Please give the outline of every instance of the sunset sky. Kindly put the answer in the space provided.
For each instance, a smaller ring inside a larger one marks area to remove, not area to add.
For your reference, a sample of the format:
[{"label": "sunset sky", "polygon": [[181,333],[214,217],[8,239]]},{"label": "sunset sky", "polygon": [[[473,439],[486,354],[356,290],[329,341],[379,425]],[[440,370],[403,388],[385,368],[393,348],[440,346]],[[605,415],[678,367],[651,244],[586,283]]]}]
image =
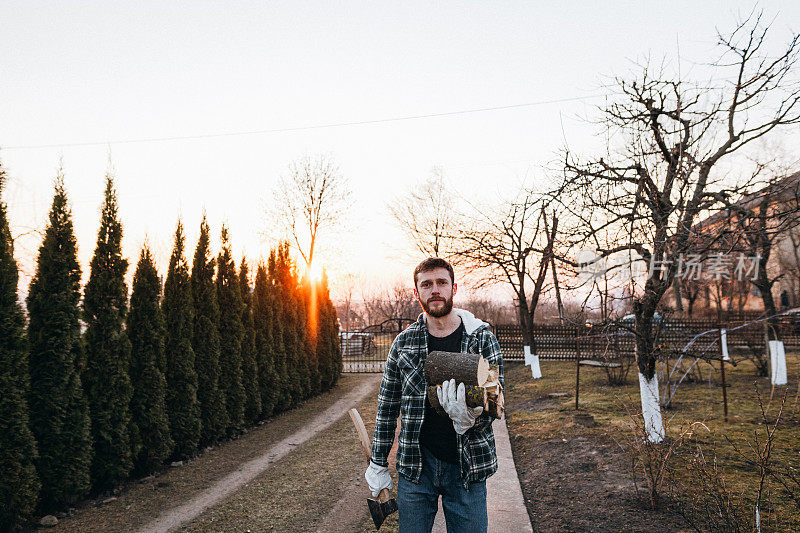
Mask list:
[{"label": "sunset sky", "polygon": [[[118,189],[126,253],[133,271],[140,248],[147,238],[164,274],[178,217],[184,219],[190,256],[195,246],[202,210],[206,210],[216,243],[223,221],[230,229],[235,256],[247,255],[252,264],[268,252],[266,208],[275,182],[292,161],[306,154],[328,154],[336,161],[354,193],[348,232],[335,239],[323,235],[322,259],[334,280],[344,272],[358,273],[370,288],[408,275],[418,261],[388,217],[386,203],[440,166],[466,199],[491,201],[512,194],[523,181],[534,185],[566,141],[573,151],[588,154],[603,148],[595,126],[585,121],[610,93],[608,78],[635,70],[635,61],[667,59],[667,70],[706,80],[704,63],[714,60],[715,28],[725,31],[752,9],[752,1],[647,1],[599,2],[335,2],[53,2],[3,1],[0,7],[0,158],[10,178],[4,193],[22,273],[19,289],[26,293],[51,200],[53,180],[62,157],[85,277],[96,238],[104,177],[111,161]],[[774,23],[772,43],[779,49],[800,24],[800,1],[760,2]],[[800,134],[784,136],[785,149],[800,154]]]}]

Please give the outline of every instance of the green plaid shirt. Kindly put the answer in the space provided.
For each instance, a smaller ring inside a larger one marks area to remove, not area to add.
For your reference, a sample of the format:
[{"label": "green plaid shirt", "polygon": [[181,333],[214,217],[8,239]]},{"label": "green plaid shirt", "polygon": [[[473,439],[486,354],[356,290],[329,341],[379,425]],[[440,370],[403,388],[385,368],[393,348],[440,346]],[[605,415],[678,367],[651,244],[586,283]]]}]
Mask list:
[{"label": "green plaid shirt", "polygon": [[[401,415],[401,427],[397,457],[397,472],[417,484],[422,473],[422,458],[419,439],[425,413],[425,401],[427,385],[424,375],[424,364],[428,354],[427,339],[428,332],[423,313],[419,319],[396,337],[389,352],[379,392],[376,421],[372,446],[372,461],[379,465],[388,466],[388,456],[394,440],[397,416]],[[466,488],[471,483],[484,481],[497,470],[497,458],[491,416],[485,413],[478,417],[475,426],[462,435],[456,435],[462,480]],[[487,324],[476,319],[472,314],[462,310],[453,309],[460,315],[465,326],[461,349],[462,353],[479,353],[491,364],[499,364],[500,380],[503,385],[503,362],[499,343]]]}]

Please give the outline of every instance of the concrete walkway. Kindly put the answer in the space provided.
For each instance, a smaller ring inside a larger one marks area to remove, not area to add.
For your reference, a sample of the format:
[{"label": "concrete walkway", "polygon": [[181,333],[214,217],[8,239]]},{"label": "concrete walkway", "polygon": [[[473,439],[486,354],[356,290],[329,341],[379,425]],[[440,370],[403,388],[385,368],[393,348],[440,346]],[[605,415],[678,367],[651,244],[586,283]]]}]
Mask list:
[{"label": "concrete walkway", "polygon": [[[498,471],[487,480],[488,533],[532,533],[532,528],[523,497],[512,454],[505,417],[493,423],[493,427],[498,457]],[[445,533],[447,529],[440,499],[439,508],[432,531],[436,533]]]}]

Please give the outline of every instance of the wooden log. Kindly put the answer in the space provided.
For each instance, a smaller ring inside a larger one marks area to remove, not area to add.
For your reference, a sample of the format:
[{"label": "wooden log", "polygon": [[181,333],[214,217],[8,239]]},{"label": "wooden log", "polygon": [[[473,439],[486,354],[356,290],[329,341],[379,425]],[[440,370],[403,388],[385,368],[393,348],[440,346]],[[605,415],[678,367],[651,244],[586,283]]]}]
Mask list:
[{"label": "wooden log", "polygon": [[499,375],[500,377],[499,369],[499,365],[495,364],[490,364],[489,375],[488,381],[491,382],[498,382],[499,384]]},{"label": "wooden log", "polygon": [[487,393],[487,399],[488,407],[487,411],[493,418],[499,419],[502,417],[504,410],[504,397],[502,391],[497,394]]},{"label": "wooden log", "polygon": [[424,372],[426,381],[430,385],[437,385],[454,378],[457,384],[462,382],[466,387],[475,386],[481,386],[489,380],[489,363],[480,355],[437,351],[433,351],[428,354],[425,364]]},{"label": "wooden log", "polygon": [[485,411],[495,418],[501,418],[504,411],[504,399],[502,386],[500,383],[500,376],[499,365],[491,363],[489,373],[489,380],[484,385],[486,392],[486,402]]},{"label": "wooden log", "polygon": [[429,385],[427,389],[427,394],[428,400],[434,410],[439,414],[446,417],[448,416],[442,407],[438,399],[437,390],[437,385]]},{"label": "wooden log", "polygon": [[468,407],[474,408],[480,406],[488,409],[486,389],[482,387],[473,386],[466,389],[465,400]]},{"label": "wooden log", "polygon": [[[465,400],[467,405],[472,408],[480,406],[484,407],[484,409],[488,409],[486,388],[474,386],[466,389]],[[436,385],[430,385],[427,392],[429,404],[440,414],[447,416],[438,400],[437,387]]]},{"label": "wooden log", "polygon": [[494,394],[496,394],[502,390],[503,390],[503,388],[498,381],[486,381],[488,382],[484,383],[483,388],[490,392]]}]

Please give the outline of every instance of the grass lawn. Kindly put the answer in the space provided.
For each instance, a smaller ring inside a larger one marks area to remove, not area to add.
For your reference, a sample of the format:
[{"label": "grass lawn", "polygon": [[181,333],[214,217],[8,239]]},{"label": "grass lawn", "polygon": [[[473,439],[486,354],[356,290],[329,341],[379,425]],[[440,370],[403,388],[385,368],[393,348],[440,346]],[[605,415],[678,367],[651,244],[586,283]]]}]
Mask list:
[{"label": "grass lawn", "polygon": [[[703,381],[684,382],[675,393],[671,408],[662,410],[669,439],[673,444],[692,423],[702,422],[709,431],[696,424],[690,438],[685,439],[668,462],[669,478],[664,487],[659,519],[674,520],[676,532],[689,526],[675,512],[677,508],[693,509],[702,530],[709,530],[701,515],[709,510],[708,490],[688,466],[700,450],[711,466],[715,461],[732,503],[731,508],[745,524],[754,520],[754,506],[760,479],[758,466],[747,461],[757,459],[750,446],[757,435],[762,445],[768,428],[764,425],[755,387],[760,391],[770,426],[774,424],[784,393],[789,395],[776,433],[770,461],[771,468],[800,477],[800,406],[795,403],[800,365],[797,354],[787,354],[789,387],[776,387],[771,403],[769,378],[758,377],[752,364],[744,360],[735,367],[727,366],[728,423],[724,421],[719,366],[714,369],[702,362]],[[535,464],[526,455],[545,453],[542,443],[569,443],[579,439],[583,448],[595,448],[591,453],[607,446],[624,456],[612,470],[624,470],[629,480],[632,469],[631,454],[643,448],[635,444],[632,420],[641,420],[639,393],[636,368],[632,366],[625,386],[608,386],[604,369],[581,366],[580,412],[591,414],[598,425],[587,427],[575,422],[575,362],[541,361],[543,379],[532,380],[529,367],[511,363],[506,368],[507,418],[520,476],[534,523],[544,526],[538,514],[550,512],[534,501],[542,496],[538,486],[525,488],[525,484],[539,484],[543,466]],[[787,491],[773,479],[767,479],[761,506],[761,530],[800,531],[800,506],[793,498],[800,498],[800,485],[783,475],[793,490]],[[591,511],[587,518],[608,514],[609,505],[624,505],[619,498],[592,502],[589,492],[582,492],[576,487],[583,506]],[[637,502],[623,503],[632,509],[638,506],[642,514],[650,508],[641,462],[637,467],[639,489]],[[563,455],[576,453],[574,448],[564,449],[550,457],[550,462],[569,461]],[[608,468],[585,483],[601,482],[614,474]],[[581,529],[567,517],[553,524]],[[621,481],[618,487],[606,487],[606,492],[624,494]],[[744,455],[735,452],[737,446]],[[550,465],[556,473],[559,467]],[[626,529],[626,523],[616,526]]]}]

